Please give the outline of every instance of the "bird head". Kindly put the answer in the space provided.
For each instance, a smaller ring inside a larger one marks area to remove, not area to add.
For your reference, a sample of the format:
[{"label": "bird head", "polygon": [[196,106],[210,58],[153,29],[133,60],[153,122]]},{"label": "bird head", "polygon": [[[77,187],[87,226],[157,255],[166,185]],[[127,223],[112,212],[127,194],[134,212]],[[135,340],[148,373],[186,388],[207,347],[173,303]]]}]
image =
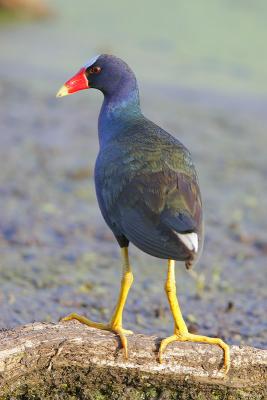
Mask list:
[{"label": "bird head", "polygon": [[57,97],[62,97],[85,89],[94,88],[99,90],[106,94],[110,95],[114,93],[127,81],[135,80],[134,74],[125,62],[115,56],[103,54],[103,55],[96,56],[91,59],[71,78],[65,83],[57,93]]}]

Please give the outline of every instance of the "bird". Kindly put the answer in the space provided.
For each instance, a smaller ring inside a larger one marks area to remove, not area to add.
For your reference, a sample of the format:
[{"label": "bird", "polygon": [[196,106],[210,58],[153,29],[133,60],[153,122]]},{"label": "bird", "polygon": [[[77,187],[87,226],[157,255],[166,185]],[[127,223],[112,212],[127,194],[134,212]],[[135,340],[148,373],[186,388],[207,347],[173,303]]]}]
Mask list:
[{"label": "bird", "polygon": [[174,333],[160,342],[158,358],[162,364],[165,349],[171,342],[202,342],[219,346],[223,351],[223,370],[226,374],[230,367],[230,347],[220,338],[203,336],[189,332],[181,311],[176,292],[175,271],[175,261],[181,261],[190,269],[198,260],[202,252],[204,233],[202,202],[197,173],[189,150],[176,138],[144,116],[141,110],[138,86],[136,76],[126,62],[114,55],[102,54],[92,58],[69,80],[58,90],[57,97],[62,97],[83,90],[91,88],[101,91],[104,97],[98,120],[99,153],[96,160],[94,172],[96,195],[101,212],[106,223],[113,233],[121,249],[122,265],[122,275],[120,292],[114,312],[108,324],[96,322],[76,313],[72,313],[64,318],[63,321],[75,320],[94,328],[111,331],[118,335],[126,358],[128,357],[127,335],[133,332],[123,328],[122,321],[124,307],[133,281],[133,275],[128,253],[128,248],[131,243],[147,254],[167,261],[167,276],[165,284],[165,290],[174,322]]}]

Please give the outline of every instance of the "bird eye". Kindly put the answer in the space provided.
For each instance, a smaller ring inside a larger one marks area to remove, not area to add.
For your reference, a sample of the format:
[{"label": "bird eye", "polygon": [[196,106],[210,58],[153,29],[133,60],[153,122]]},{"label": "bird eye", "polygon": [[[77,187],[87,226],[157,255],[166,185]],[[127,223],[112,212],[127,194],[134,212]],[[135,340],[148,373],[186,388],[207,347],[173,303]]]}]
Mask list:
[{"label": "bird eye", "polygon": [[93,66],[95,67],[91,67],[89,70],[89,74],[97,74],[101,72],[101,67],[97,66]]}]

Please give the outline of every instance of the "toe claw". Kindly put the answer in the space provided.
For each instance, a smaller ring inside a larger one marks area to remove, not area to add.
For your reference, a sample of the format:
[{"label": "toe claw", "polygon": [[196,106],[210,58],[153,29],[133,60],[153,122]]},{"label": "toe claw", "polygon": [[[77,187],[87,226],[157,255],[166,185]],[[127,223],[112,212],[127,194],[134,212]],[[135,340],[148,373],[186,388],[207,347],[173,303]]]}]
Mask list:
[{"label": "toe claw", "polygon": [[117,334],[120,338],[121,344],[122,349],[123,347],[124,352],[124,356],[127,361],[128,357],[128,344],[127,339],[125,335],[125,330],[122,328],[115,328],[117,329],[113,329],[113,332]]},{"label": "toe claw", "polygon": [[221,370],[225,375],[227,374],[230,368],[230,355],[229,346],[224,342],[220,339],[216,338],[212,338],[188,333],[184,335],[182,335],[179,333],[175,333],[175,334],[162,340],[160,346],[158,355],[159,359],[159,363],[162,363],[162,355],[166,348],[169,344],[175,341],[181,341],[183,342],[188,341],[197,342],[201,342],[218,345],[220,347],[221,347],[224,352],[224,365],[222,369]]},{"label": "toe claw", "polygon": [[225,363],[221,370],[225,376],[226,375],[227,375],[229,371],[230,367],[230,363],[227,363],[226,365]]},{"label": "toe claw", "polygon": [[161,365],[163,363],[162,354],[159,350],[158,357],[158,361]]},{"label": "toe claw", "polygon": [[162,357],[166,346],[164,344],[164,340],[161,341],[163,342],[161,342],[158,354],[158,360],[161,365],[163,361],[163,357]]}]

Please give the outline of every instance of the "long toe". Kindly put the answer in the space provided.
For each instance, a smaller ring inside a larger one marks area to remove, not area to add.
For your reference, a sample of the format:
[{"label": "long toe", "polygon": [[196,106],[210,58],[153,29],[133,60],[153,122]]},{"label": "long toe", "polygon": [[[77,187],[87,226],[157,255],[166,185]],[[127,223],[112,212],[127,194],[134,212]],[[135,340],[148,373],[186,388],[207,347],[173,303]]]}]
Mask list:
[{"label": "long toe", "polygon": [[171,343],[178,340],[178,336],[176,334],[162,340],[160,346],[158,355],[159,357],[159,361],[161,364],[163,360],[162,357],[164,352],[167,346]]},{"label": "long toe", "polygon": [[120,337],[122,347],[124,350],[125,357],[127,360],[128,356],[128,351],[127,340],[126,335],[129,335],[134,333],[130,330],[123,329],[121,325],[116,325],[115,327],[112,323],[105,324],[92,321],[87,318],[76,313],[72,313],[67,316],[61,319],[60,321],[64,322],[72,320],[76,320],[83,324],[87,325],[87,326],[102,330],[104,330],[112,332],[116,334]]},{"label": "long toe", "polygon": [[224,353],[224,359],[223,370],[224,374],[227,374],[230,368],[230,350],[229,345],[226,344],[223,340],[219,338],[215,338],[199,335],[188,333],[184,339],[178,339],[184,341],[199,342],[220,346]]},{"label": "long toe", "polygon": [[76,313],[72,313],[67,316],[59,320],[62,322],[70,321],[72,320],[76,320],[83,324],[88,325],[86,326],[92,327],[97,329],[106,330],[110,330],[109,327],[109,325],[92,321],[87,318]]},{"label": "long toe", "polygon": [[224,352],[224,363],[223,370],[224,374],[227,374],[229,370],[230,366],[230,349],[229,347],[222,339],[218,338],[213,338],[189,333],[185,335],[175,334],[162,340],[159,350],[159,362],[162,363],[162,356],[167,346],[171,343],[175,341],[180,341],[184,342],[187,341],[205,343],[215,345],[219,345],[217,346],[221,347]]}]

